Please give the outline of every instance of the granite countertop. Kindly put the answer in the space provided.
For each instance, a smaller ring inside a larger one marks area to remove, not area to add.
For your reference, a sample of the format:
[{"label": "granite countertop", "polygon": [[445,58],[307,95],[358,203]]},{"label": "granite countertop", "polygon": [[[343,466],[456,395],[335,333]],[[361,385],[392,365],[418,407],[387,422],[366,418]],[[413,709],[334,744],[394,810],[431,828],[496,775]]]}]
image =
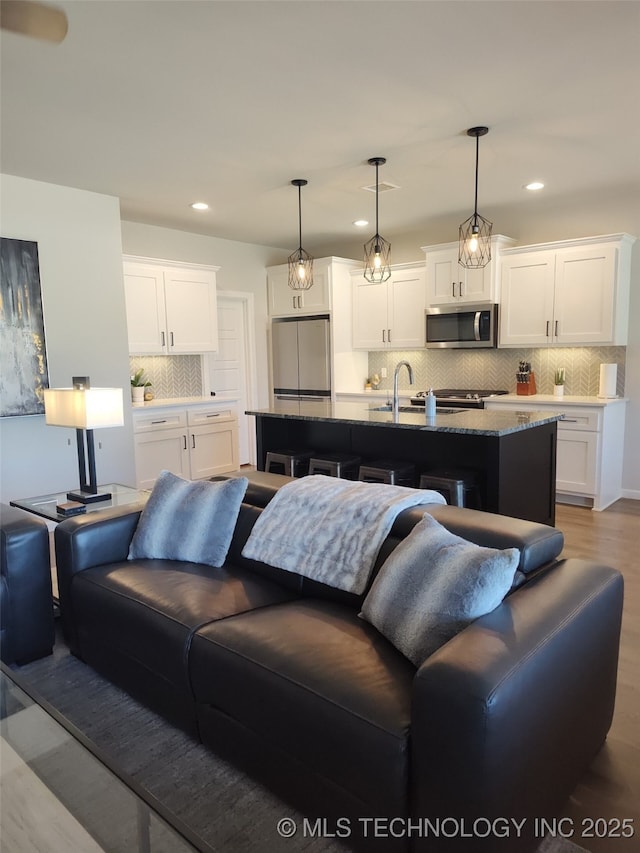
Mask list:
[{"label": "granite countertop", "polygon": [[400,412],[395,420],[392,411],[375,411],[379,401],[372,400],[370,404],[355,402],[340,402],[320,401],[316,402],[278,401],[273,407],[265,409],[247,410],[246,414],[277,418],[310,420],[346,423],[350,424],[463,434],[502,436],[560,420],[564,415],[548,411],[531,411],[523,412],[474,409],[456,410],[450,413],[436,413],[433,423],[426,424],[424,413]]},{"label": "granite countertop", "polygon": [[146,402],[142,405],[132,405],[133,413],[162,408],[173,408],[178,407],[183,408],[187,406],[200,405],[211,405],[222,404],[231,402],[238,403],[238,397],[232,395],[220,394],[216,394],[216,396],[203,396],[172,398],[161,398]]}]

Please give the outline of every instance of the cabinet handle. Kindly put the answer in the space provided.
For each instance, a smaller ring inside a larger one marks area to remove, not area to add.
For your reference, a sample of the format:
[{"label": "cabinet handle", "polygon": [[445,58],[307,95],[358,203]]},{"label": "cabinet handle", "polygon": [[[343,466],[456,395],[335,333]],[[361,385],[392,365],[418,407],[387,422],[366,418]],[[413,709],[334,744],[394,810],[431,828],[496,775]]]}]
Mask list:
[{"label": "cabinet handle", "polygon": [[302,309],[302,297],[300,294],[297,298],[298,302],[298,308]]},{"label": "cabinet handle", "polygon": [[295,309],[296,307],[296,297],[294,296],[292,296],[292,308]]},{"label": "cabinet handle", "polygon": [[456,298],[455,297],[455,282],[452,282],[452,297]]},{"label": "cabinet handle", "polygon": [[165,419],[161,419],[163,420],[156,420],[151,422],[152,424],[152,425],[165,423],[168,421]]},{"label": "cabinet handle", "polygon": [[195,438],[195,434],[192,434],[192,448],[195,449],[196,445]]},{"label": "cabinet handle", "polygon": [[207,414],[206,417],[208,418],[212,418],[219,417],[220,415],[220,413],[216,413],[212,414]]},{"label": "cabinet handle", "polygon": [[390,343],[391,343],[391,331],[389,328],[387,331],[387,342]]},{"label": "cabinet handle", "polygon": [[184,446],[183,449],[186,450],[187,450],[187,439],[186,435],[183,435]]},{"label": "cabinet handle", "polygon": [[555,322],[555,331],[554,333],[557,338],[558,335],[558,325],[559,321],[557,319]]},{"label": "cabinet handle", "polygon": [[174,345],[174,334],[171,330],[170,335],[170,344],[172,348]]},{"label": "cabinet handle", "polygon": [[546,334],[547,338],[549,335],[550,323],[551,322],[547,320],[546,323]]},{"label": "cabinet handle", "polygon": [[163,331],[162,330],[161,335],[162,347],[166,346],[165,345],[165,332]]},{"label": "cabinet handle", "polygon": [[565,417],[562,420],[563,423],[577,423],[578,421],[578,419],[569,419]]},{"label": "cabinet handle", "polygon": [[462,297],[463,295],[463,282],[459,282],[459,296]]},{"label": "cabinet handle", "polygon": [[382,331],[382,340],[384,344],[386,341],[385,333],[386,335],[384,328]]}]

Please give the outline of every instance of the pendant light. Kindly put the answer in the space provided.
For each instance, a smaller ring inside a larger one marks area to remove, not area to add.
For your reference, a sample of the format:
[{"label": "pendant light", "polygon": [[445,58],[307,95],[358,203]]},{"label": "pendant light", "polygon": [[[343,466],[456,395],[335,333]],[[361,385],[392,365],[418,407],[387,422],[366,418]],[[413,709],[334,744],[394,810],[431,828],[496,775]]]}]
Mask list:
[{"label": "pendant light", "polygon": [[390,243],[380,236],[378,225],[378,197],[379,193],[378,172],[379,166],[386,163],[386,157],[375,157],[368,160],[369,165],[376,165],[376,232],[373,238],[364,245],[364,278],[372,283],[381,283],[390,278],[391,272],[389,264],[390,252]]},{"label": "pendant light", "polygon": [[308,184],[307,179],[295,179],[291,181],[291,185],[296,186],[298,190],[299,232],[299,248],[288,257],[288,284],[291,289],[296,290],[307,290],[311,288],[313,284],[313,257],[302,248],[301,203],[301,187]]},{"label": "pendant light", "polygon": [[466,268],[484,268],[491,259],[491,240],[493,223],[477,213],[478,180],[479,137],[488,134],[488,127],[479,126],[467,129],[467,135],[476,139],[475,195],[474,208],[474,213],[459,226],[459,264]]}]

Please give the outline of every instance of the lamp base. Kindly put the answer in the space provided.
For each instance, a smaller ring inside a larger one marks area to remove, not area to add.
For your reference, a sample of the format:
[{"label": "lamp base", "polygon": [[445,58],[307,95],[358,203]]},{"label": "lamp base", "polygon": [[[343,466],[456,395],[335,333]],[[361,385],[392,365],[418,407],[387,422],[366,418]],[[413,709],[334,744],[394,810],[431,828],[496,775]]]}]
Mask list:
[{"label": "lamp base", "polygon": [[94,493],[83,491],[72,491],[67,493],[67,499],[86,504],[108,500],[112,497],[111,493]]}]

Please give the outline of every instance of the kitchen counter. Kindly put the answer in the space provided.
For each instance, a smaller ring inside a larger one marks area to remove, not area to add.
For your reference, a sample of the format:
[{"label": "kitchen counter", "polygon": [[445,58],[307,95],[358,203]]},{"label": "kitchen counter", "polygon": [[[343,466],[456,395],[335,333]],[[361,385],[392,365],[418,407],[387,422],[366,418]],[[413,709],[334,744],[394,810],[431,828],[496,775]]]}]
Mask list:
[{"label": "kitchen counter", "polygon": [[369,404],[362,403],[319,401],[310,402],[277,401],[272,408],[249,411],[245,413],[262,417],[342,423],[355,425],[362,424],[375,427],[390,427],[431,432],[493,436],[504,436],[562,419],[561,414],[546,411],[521,413],[510,411],[501,412],[478,409],[447,409],[445,414],[437,410],[433,423],[426,424],[424,412],[412,413],[400,411],[396,418],[391,411],[376,411],[384,405],[373,399]]},{"label": "kitchen counter", "polygon": [[178,407],[183,408],[190,406],[211,405],[229,403],[238,403],[238,397],[231,395],[220,395],[216,394],[216,396],[204,396],[173,398],[161,398],[148,401],[141,405],[133,405],[132,409],[134,413],[150,410],[172,408]]},{"label": "kitchen counter", "polygon": [[596,396],[565,395],[561,397],[557,397],[552,394],[519,395],[515,394],[508,394],[491,397],[490,402],[493,407],[495,405],[520,403],[529,405],[533,404],[552,405],[556,405],[561,408],[569,406],[575,406],[604,407],[626,402],[628,398],[619,397],[613,398],[600,398]]},{"label": "kitchen counter", "polygon": [[382,459],[410,463],[415,467],[416,485],[420,474],[438,469],[462,469],[475,472],[481,509],[547,524],[554,524],[557,426],[562,414],[552,411],[494,411],[471,409],[437,413],[432,424],[426,424],[424,412],[400,412],[395,419],[391,411],[375,411],[383,401],[373,400],[364,402],[312,402],[278,401],[272,408],[247,410],[256,420],[257,454],[257,470],[265,470],[266,454],[288,448],[310,451],[319,456],[328,453],[356,454],[364,463]]}]

